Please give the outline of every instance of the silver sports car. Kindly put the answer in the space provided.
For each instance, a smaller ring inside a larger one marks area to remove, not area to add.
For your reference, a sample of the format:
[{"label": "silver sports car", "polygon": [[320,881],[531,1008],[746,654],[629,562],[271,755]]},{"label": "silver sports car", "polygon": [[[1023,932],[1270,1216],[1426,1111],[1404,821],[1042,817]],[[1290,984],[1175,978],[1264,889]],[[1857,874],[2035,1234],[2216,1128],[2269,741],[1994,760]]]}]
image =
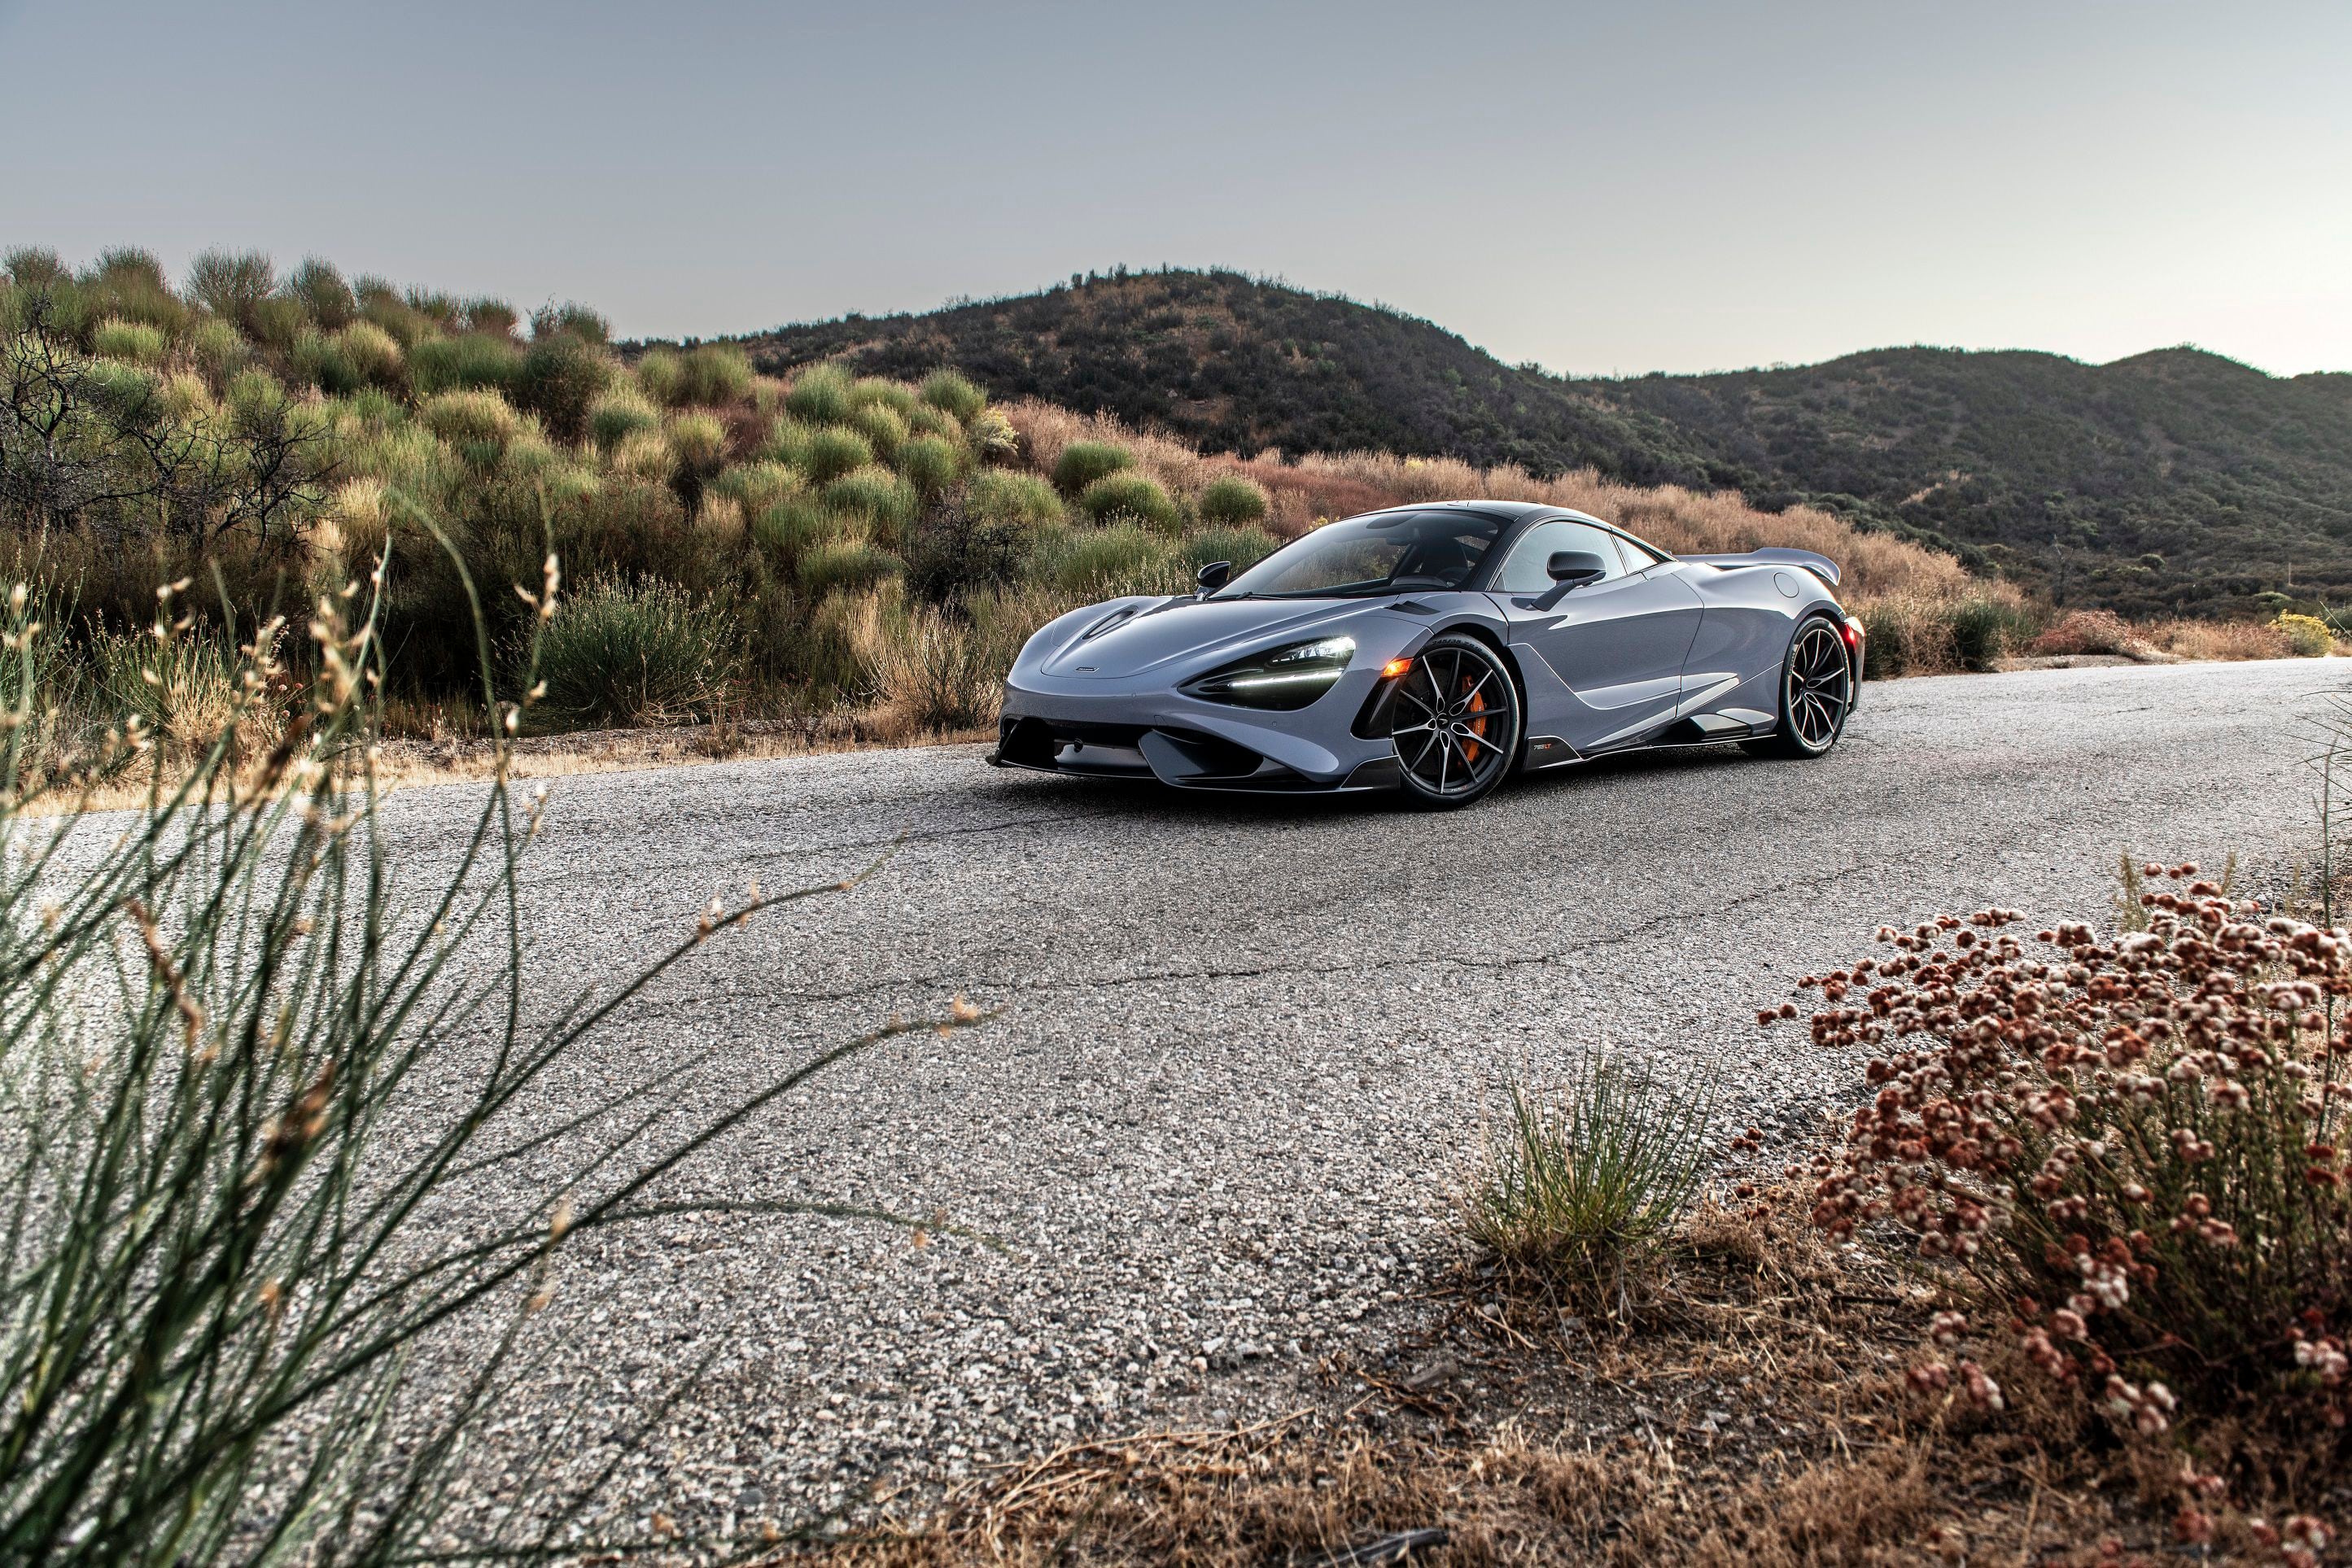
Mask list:
[{"label": "silver sports car", "polygon": [[1737,742],[1765,755],[1812,758],[1835,744],[1856,701],[1864,632],[1833,596],[1840,568],[1824,557],[1793,549],[1676,558],[1592,517],[1531,503],[1455,501],[1387,509],[1322,526],[1236,575],[1223,562],[1202,568],[1196,594],[1112,600],[1055,619],[1026,643],[1007,681],[995,764],[1073,775],[1150,779],[1185,789],[1296,792],[1400,789],[1414,803],[1453,808],[1480,798],[1517,768],[1542,769],[1626,749]]}]

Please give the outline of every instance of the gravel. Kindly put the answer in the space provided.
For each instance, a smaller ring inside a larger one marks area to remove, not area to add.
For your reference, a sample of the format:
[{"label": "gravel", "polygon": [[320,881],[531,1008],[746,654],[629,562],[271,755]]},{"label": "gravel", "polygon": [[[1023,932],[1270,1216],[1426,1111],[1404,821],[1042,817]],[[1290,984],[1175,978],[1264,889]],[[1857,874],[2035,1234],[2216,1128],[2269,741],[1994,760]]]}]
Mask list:
[{"label": "gravel", "polygon": [[[2000,902],[2041,918],[2105,915],[2119,850],[2214,862],[2235,849],[2275,878],[2313,836],[2296,720],[2334,667],[2283,663],[2031,672],[1874,685],[1841,747],[1819,764],[1771,763],[1721,750],[1609,763],[1522,782],[1464,813],[1415,815],[1384,800],[1228,800],[991,771],[971,746],[562,778],[525,873],[535,974],[551,990],[621,977],[755,874],[769,891],[846,876],[905,839],[872,882],[724,935],[588,1042],[547,1091],[549,1124],[626,1081],[663,1074],[682,1125],[891,1014],[936,1012],[960,992],[1005,1016],[950,1038],[914,1034],[835,1069],[695,1160],[665,1197],[830,1202],[943,1218],[953,1230],[767,1213],[677,1218],[566,1244],[539,1369],[508,1399],[478,1473],[482,1507],[521,1502],[517,1455],[554,1444],[575,1479],[636,1410],[700,1366],[696,1385],[599,1495],[613,1528],[643,1529],[657,1510],[691,1530],[922,1498],[977,1467],[1097,1430],[1255,1417],[1314,1401],[1324,1357],[1391,1342],[1420,1312],[1413,1292],[1454,1254],[1444,1211],[1498,1072],[1552,1073],[1609,1049],[1717,1088],[1725,1124],[1762,1124],[1784,1145],[1809,1134],[1853,1086],[1853,1066],[1751,1022],[1801,975],[1860,955],[1874,926]],[[401,793],[385,811],[404,875],[427,880],[469,821],[474,789]],[[542,1197],[553,1157],[511,1176],[516,1210]]]}]

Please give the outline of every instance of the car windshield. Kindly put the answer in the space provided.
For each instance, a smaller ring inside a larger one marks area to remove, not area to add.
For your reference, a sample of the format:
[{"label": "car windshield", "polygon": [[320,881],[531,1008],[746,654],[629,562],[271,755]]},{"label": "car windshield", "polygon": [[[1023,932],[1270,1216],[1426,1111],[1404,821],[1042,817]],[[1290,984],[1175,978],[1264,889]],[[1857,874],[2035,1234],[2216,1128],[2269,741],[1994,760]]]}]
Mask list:
[{"label": "car windshield", "polygon": [[1504,526],[1499,520],[1462,509],[1378,513],[1328,524],[1280,549],[1238,576],[1212,597],[1221,599],[1260,597],[1328,597],[1459,589],[1466,584]]}]

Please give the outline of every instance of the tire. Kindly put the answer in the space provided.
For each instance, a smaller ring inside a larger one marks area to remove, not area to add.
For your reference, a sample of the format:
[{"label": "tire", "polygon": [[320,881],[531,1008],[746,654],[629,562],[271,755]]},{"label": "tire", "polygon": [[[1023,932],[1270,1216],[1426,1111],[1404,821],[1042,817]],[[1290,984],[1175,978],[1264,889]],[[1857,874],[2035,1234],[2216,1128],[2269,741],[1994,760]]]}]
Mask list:
[{"label": "tire", "polygon": [[1517,688],[1501,656],[1481,640],[1463,634],[1440,634],[1423,649],[1401,680],[1389,709],[1402,793],[1409,803],[1425,809],[1454,810],[1483,798],[1514,770],[1524,741],[1523,714]]},{"label": "tire", "polygon": [[1837,742],[1853,702],[1854,664],[1838,624],[1825,616],[1815,615],[1800,622],[1784,657],[1778,727],[1770,736],[1741,743],[1745,749],[1756,755],[1788,759],[1810,759],[1825,755]]}]

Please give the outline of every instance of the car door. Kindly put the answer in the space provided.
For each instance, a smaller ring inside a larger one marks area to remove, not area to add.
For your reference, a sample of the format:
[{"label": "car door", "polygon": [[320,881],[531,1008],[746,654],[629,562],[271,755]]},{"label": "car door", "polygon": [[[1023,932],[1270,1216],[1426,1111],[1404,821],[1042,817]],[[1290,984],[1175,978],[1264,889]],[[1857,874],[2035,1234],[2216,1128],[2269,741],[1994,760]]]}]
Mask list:
[{"label": "car door", "polygon": [[[1673,716],[1680,693],[1684,664],[1701,619],[1702,601],[1674,565],[1640,553],[1629,559],[1613,533],[1588,523],[1561,518],[1541,521],[1517,537],[1487,588],[1510,625],[1510,640],[1534,657],[1562,688],[1546,704],[1537,691],[1537,672],[1529,672],[1529,734],[1554,736],[1582,755],[1633,741]],[[1560,551],[1591,553],[1601,559],[1605,573],[1600,580],[1564,589],[1549,577],[1549,561]]]}]

